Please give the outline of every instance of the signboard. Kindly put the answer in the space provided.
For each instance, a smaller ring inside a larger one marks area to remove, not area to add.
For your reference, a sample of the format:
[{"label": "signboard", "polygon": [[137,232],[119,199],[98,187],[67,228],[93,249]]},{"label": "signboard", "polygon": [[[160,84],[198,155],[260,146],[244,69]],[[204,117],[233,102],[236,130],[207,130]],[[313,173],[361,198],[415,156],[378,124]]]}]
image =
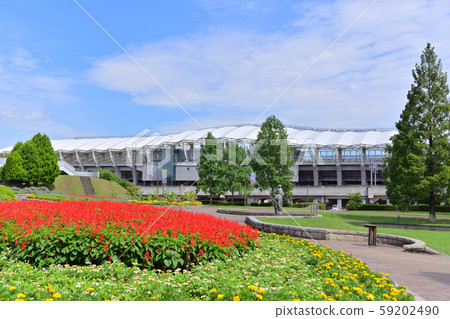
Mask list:
[{"label": "signboard", "polygon": [[163,169],[162,172],[162,185],[167,185],[167,169]]}]

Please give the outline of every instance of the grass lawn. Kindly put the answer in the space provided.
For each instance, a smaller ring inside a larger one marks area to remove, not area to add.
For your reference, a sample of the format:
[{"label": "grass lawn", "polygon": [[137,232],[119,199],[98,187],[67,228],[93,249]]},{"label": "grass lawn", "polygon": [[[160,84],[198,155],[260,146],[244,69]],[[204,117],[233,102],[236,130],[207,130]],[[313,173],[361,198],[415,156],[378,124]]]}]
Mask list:
[{"label": "grass lawn", "polygon": [[[321,213],[324,217],[314,218],[298,218],[294,219],[286,218],[281,219],[277,218],[270,218],[260,217],[258,219],[264,222],[296,226],[331,229],[349,230],[358,231],[363,231],[367,232],[367,228],[346,223],[346,221],[365,222],[397,223],[397,216],[370,215],[360,214],[333,213],[333,218],[330,213]],[[415,230],[388,228],[378,227],[376,232],[381,233],[403,236],[413,238],[424,241],[429,247],[450,256],[450,232],[421,230]],[[419,224],[430,224],[427,218],[410,217],[400,216],[400,223]],[[439,220],[432,225],[450,225],[450,220],[446,219]]]},{"label": "grass lawn", "polygon": [[[402,216],[403,215],[417,215],[424,216],[428,217],[429,213],[430,212],[424,211],[410,211],[406,212],[402,211],[385,211],[381,210],[375,211],[361,211],[357,210],[359,211],[354,211],[354,213],[364,213],[369,214],[367,213],[376,214],[391,214],[396,216],[398,215]],[[450,212],[436,212],[437,219],[440,216],[446,217],[450,217]]]},{"label": "grass lawn", "polygon": [[51,189],[56,192],[60,192],[66,194],[73,194],[82,195],[84,194],[79,177],[77,176],[61,175],[56,178],[56,179],[53,185],[54,185],[54,189]]},{"label": "grass lawn", "polygon": [[[203,204],[203,206],[219,207],[224,210],[243,210],[241,211],[249,210],[253,210],[270,211],[274,211],[274,207],[272,206],[245,206],[229,205],[223,206],[215,204],[212,205],[208,204]],[[287,207],[283,207],[283,209],[290,212],[300,210],[305,210],[301,213],[309,212],[309,208],[303,208]]]},{"label": "grass lawn", "polygon": [[110,196],[117,197],[123,199],[131,200],[133,198],[128,194],[127,190],[115,182],[97,178],[91,178],[92,183],[97,196]]}]

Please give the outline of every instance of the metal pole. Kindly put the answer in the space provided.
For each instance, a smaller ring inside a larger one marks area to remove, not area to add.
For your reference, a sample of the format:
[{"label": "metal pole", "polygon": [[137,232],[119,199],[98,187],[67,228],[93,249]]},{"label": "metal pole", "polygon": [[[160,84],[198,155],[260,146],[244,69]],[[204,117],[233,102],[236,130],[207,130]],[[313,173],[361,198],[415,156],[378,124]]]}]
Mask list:
[{"label": "metal pole", "polygon": [[245,179],[245,184],[244,195],[245,193],[244,200],[244,207],[247,207],[247,192],[246,181]]}]

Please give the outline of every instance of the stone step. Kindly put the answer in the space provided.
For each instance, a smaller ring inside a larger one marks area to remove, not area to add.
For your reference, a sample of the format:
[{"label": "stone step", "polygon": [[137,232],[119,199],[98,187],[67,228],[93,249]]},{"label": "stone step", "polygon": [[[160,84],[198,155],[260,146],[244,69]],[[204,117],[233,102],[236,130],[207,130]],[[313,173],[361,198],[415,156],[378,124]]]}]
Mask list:
[{"label": "stone step", "polygon": [[96,195],[92,182],[90,177],[80,176],[80,180],[83,191],[85,195],[91,196]]}]

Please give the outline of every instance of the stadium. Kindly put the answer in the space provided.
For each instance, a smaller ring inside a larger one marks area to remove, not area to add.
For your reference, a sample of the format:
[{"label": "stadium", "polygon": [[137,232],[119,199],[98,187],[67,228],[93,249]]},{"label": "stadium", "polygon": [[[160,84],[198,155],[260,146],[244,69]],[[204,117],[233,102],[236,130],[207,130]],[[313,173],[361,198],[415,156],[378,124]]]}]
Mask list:
[{"label": "stadium", "polygon": [[[154,193],[164,188],[181,193],[194,189],[197,178],[197,164],[203,144],[208,132],[212,133],[221,146],[234,142],[244,147],[249,157],[252,153],[259,129],[259,125],[234,125],[186,131],[172,134],[141,134],[131,137],[100,137],[51,140],[53,147],[59,158],[61,171],[71,175],[103,169],[113,171],[120,177],[140,185],[145,194]],[[329,129],[286,126],[288,141],[296,161],[292,169],[294,173],[292,180],[294,187],[292,201],[315,201],[341,207],[348,198],[348,194],[359,192],[366,203],[387,202],[381,172],[384,166],[383,161],[385,146],[390,143],[390,138],[397,133],[394,129]],[[250,201],[261,201],[269,198],[268,192],[254,190],[248,197]],[[8,154],[13,148],[0,149],[0,154]],[[230,194],[226,194],[225,199],[229,198]],[[199,192],[199,196],[206,195]]]}]

